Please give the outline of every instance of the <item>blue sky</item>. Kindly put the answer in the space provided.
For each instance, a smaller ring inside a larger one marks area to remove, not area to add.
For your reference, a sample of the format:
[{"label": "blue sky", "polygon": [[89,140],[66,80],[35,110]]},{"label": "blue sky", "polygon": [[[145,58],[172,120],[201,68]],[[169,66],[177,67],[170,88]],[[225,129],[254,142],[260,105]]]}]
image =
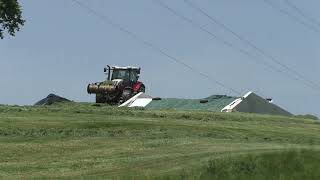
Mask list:
[{"label": "blue sky", "polygon": [[[36,1],[20,0],[23,8],[23,15],[27,23],[15,37],[7,37],[0,41],[0,79],[1,87],[0,104],[32,104],[50,93],[55,93],[73,100],[89,102],[94,101],[94,96],[86,93],[87,83],[101,81],[105,78],[103,71],[103,67],[108,64],[117,65],[135,65],[143,67],[141,77],[147,87],[148,94],[159,97],[198,98],[206,97],[213,94],[221,94],[234,95],[233,93],[203,78],[197,74],[171,61],[166,57],[141,44],[117,29],[103,22],[96,17],[89,14],[69,0],[48,0]],[[275,102],[294,113],[301,114],[310,113],[320,115],[320,110],[318,104],[320,100],[320,91],[305,87],[300,83],[290,79],[251,60],[246,56],[219,43],[205,33],[176,17],[150,0],[92,0],[83,2],[97,11],[111,18],[118,23],[171,54],[214,78],[243,93],[252,90],[263,96],[274,98]],[[319,83],[320,71],[320,33],[316,33],[269,7],[261,0],[198,0],[193,2],[202,7],[211,15],[222,21],[231,28],[286,64],[312,80]],[[197,22],[207,29],[237,46],[249,51],[257,56],[256,62],[264,58],[248,46],[235,38],[183,3],[183,0],[163,0],[171,7]],[[306,1],[290,0],[311,16],[320,19],[320,2],[315,0]],[[272,0],[280,7],[290,10],[282,1]]]}]

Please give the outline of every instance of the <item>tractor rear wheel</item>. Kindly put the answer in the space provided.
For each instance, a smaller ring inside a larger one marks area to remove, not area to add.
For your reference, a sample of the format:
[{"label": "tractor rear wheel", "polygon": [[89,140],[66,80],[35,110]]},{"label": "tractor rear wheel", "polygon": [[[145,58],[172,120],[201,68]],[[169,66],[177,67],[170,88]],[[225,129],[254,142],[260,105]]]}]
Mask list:
[{"label": "tractor rear wheel", "polygon": [[145,87],[146,86],[142,85],[139,90],[139,92],[141,92],[145,93]]}]

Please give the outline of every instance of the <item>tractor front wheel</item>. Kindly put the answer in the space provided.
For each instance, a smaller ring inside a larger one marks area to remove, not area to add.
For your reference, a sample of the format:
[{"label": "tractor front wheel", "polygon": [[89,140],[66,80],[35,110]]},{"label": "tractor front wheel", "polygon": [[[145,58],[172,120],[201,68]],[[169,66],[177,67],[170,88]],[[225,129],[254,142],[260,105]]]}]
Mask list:
[{"label": "tractor front wheel", "polygon": [[125,102],[131,98],[133,94],[133,90],[128,88],[126,89],[124,89],[120,99],[120,104],[124,103]]},{"label": "tractor front wheel", "polygon": [[96,103],[106,103],[106,99],[103,95],[99,94],[96,94]]}]

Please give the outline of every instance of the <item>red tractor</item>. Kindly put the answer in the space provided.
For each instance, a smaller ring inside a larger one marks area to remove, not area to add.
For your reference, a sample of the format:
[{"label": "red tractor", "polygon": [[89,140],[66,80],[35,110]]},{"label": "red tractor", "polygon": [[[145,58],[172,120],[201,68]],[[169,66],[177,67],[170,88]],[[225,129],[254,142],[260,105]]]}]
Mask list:
[{"label": "red tractor", "polygon": [[103,70],[107,76],[107,80],[106,81],[90,84],[87,87],[87,92],[90,94],[96,94],[96,103],[120,104],[121,104],[129,99],[139,92],[145,92],[145,86],[142,82],[138,81],[141,68],[128,66],[129,67],[108,66]]}]

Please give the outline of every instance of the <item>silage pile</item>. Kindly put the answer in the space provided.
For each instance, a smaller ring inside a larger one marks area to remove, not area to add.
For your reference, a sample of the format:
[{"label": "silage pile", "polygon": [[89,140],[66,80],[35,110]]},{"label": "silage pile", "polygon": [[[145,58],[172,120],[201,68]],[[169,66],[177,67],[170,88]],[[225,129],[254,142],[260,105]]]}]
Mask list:
[{"label": "silage pile", "polygon": [[47,97],[41,100],[34,104],[36,106],[51,105],[55,103],[64,102],[71,102],[70,100],[59,96],[54,94],[49,94]]}]

